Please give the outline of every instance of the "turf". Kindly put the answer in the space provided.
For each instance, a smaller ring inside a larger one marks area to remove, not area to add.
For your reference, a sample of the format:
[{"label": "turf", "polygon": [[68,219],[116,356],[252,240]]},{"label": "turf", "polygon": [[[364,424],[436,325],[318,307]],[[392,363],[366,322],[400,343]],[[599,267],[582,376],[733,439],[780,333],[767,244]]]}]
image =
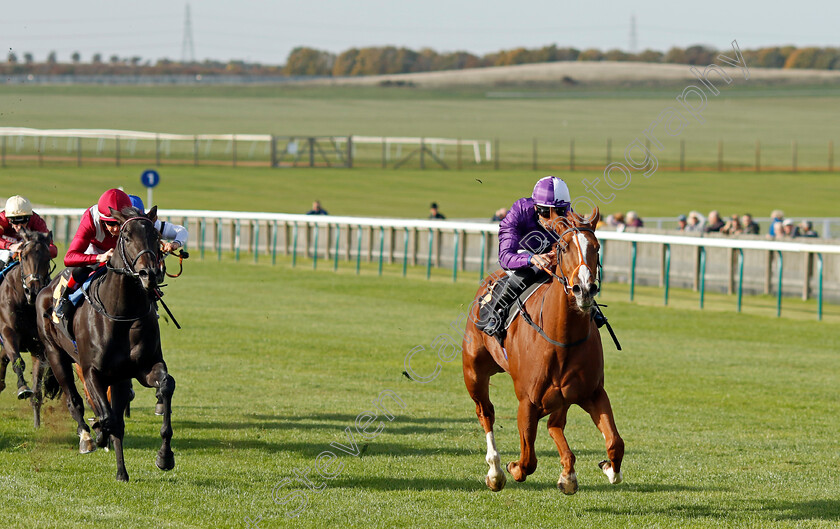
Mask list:
[{"label": "turf", "polygon": [[[612,141],[611,160],[622,159],[625,147],[642,133],[667,107],[679,107],[675,99],[682,87],[641,89],[574,89],[560,91],[561,97],[549,98],[495,99],[486,97],[488,89],[434,90],[373,88],[291,87],[42,87],[0,86],[0,125],[45,128],[106,128],[186,133],[255,133],[285,135],[331,135],[416,136],[485,139],[500,139],[499,160],[503,167],[531,167],[533,138],[538,140],[538,162],[546,166],[568,166],[570,140],[574,139],[577,167],[605,165],[608,141]],[[793,140],[798,141],[798,167],[827,168],[829,140],[837,140],[834,122],[840,89],[828,87],[761,87],[739,78],[708,101],[701,122],[691,118],[678,137],[668,138],[660,127],[658,134],[666,148],[657,154],[672,167],[679,164],[679,140],[686,141],[686,166],[717,167],[717,141],[724,141],[724,162],[731,167],[753,167],[756,140],[762,141],[762,167],[791,167]],[[380,146],[370,146],[359,151],[358,163],[376,167],[380,161]],[[47,155],[66,154],[67,147],[62,142],[46,146]],[[444,158],[454,166],[454,150],[450,148]],[[243,153],[239,156],[265,160],[265,155]],[[230,159],[230,154],[217,152],[211,156]],[[110,157],[114,146],[103,146]],[[180,159],[191,160],[191,151]]]},{"label": "turf", "polygon": [[[155,203],[164,208],[304,213],[317,198],[332,215],[426,218],[430,201],[436,201],[449,218],[489,218],[496,209],[509,206],[517,199],[528,194],[534,182],[546,172],[508,171],[461,172],[437,170],[325,169],[286,169],[211,167],[165,167],[160,169],[161,183],[154,191]],[[636,210],[642,216],[675,216],[693,209],[705,212],[718,208],[723,215],[750,212],[756,216],[769,216],[772,209],[781,208],[791,217],[836,216],[836,175],[816,172],[792,175],[786,172],[760,173],[730,173],[700,172],[688,174],[660,171],[647,179],[637,175],[626,189],[616,192],[614,202],[601,204],[604,215],[616,211]],[[106,188],[120,186],[147,199],[139,177],[145,166],[112,167],[104,166],[85,167],[47,166],[39,167],[11,167],[2,172],[11,181],[6,192],[25,195],[36,204],[52,207],[89,207]],[[566,179],[574,197],[585,193],[582,179],[599,176],[590,172],[556,171],[555,175]],[[609,189],[601,183],[599,190],[605,192]]]},{"label": "turf", "polygon": [[[542,427],[536,440],[540,466],[524,485],[510,481],[502,493],[485,489],[484,439],[462,381],[459,362],[442,363],[439,377],[424,385],[403,376],[405,353],[420,344],[427,348],[411,367],[430,373],[434,358],[431,341],[440,334],[459,334],[450,325],[473,297],[475,277],[454,284],[439,273],[427,282],[417,268],[404,280],[396,267],[387,267],[382,278],[366,267],[359,276],[343,264],[339,272],[309,269],[309,263],[235,263],[226,255],[222,261],[192,259],[184,276],[173,281],[166,299],[185,329],[163,323],[162,338],[170,371],[177,380],[173,420],[176,469],[166,474],[153,467],[160,419],[153,416],[153,392],[139,389],[127,428],[126,455],[130,484],[115,483],[114,453],[78,454],[73,425],[62,403],[48,404],[42,430],[32,431],[29,407],[7,390],[0,396],[0,464],[5,501],[0,526],[49,528],[101,522],[111,527],[248,527],[246,516],[262,527],[430,527],[837,527],[840,515],[836,418],[840,412],[835,389],[840,382],[840,359],[836,353],[837,323],[770,317],[627,302],[627,289],[607,284],[603,298],[625,350],[619,353],[606,343],[606,384],[627,449],[624,484],[611,487],[595,465],[604,457],[603,439],[582,411],[573,408],[566,433],[577,456],[581,491],[566,498],[554,488],[561,466],[552,442]],[[405,405],[375,439],[359,440],[359,458],[329,446],[347,441],[345,431],[384,389],[395,391]],[[497,409],[497,439],[504,462],[518,453],[514,398],[509,377],[494,376],[491,394]],[[338,454],[335,479],[323,480],[314,469],[317,456],[327,449]],[[317,493],[298,483],[279,487],[277,497],[294,492],[299,495],[284,506],[273,501],[274,487],[307,472]],[[290,519],[285,514],[300,506],[300,515]]]}]

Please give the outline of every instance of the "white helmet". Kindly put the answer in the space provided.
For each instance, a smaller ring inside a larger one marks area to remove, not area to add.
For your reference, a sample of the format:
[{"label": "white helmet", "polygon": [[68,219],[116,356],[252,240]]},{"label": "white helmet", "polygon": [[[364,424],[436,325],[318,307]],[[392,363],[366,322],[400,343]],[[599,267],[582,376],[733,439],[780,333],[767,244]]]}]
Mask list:
[{"label": "white helmet", "polygon": [[31,216],[33,212],[32,206],[29,200],[19,195],[11,196],[6,202],[5,207],[5,216],[9,218],[27,216]]}]

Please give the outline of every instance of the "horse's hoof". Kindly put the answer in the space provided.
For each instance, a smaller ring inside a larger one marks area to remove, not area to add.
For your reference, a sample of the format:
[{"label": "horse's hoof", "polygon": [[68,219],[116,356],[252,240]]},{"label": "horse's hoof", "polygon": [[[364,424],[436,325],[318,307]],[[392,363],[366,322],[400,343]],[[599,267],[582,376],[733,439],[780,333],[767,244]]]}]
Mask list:
[{"label": "horse's hoof", "polygon": [[79,453],[82,454],[92,453],[96,450],[96,446],[91,439],[81,439],[79,446]]},{"label": "horse's hoof", "polygon": [[519,482],[523,482],[526,480],[527,476],[516,463],[517,462],[509,462],[506,468],[507,472],[513,477],[515,481]]},{"label": "horse's hoof", "polygon": [[165,413],[165,406],[162,402],[158,402],[155,407],[155,412],[154,412],[156,416],[163,416]]},{"label": "horse's hoof", "polygon": [[503,472],[491,478],[489,474],[485,477],[485,482],[489,489],[494,492],[498,492],[502,490],[505,486],[506,482],[506,478],[504,472]]},{"label": "horse's hoof", "polygon": [[578,490],[578,482],[575,473],[571,473],[568,477],[561,475],[559,480],[557,484],[558,489],[562,492],[567,495],[571,495],[575,494]]},{"label": "horse's hoof", "polygon": [[129,477],[126,471],[120,472],[118,471],[116,476],[116,480],[119,481],[123,482],[127,482],[129,481]]},{"label": "horse's hoof", "polygon": [[174,453],[170,452],[169,454],[162,456],[159,452],[156,458],[155,463],[158,468],[164,471],[168,471],[173,469],[175,465]]},{"label": "horse's hoof", "polygon": [[608,478],[611,484],[620,484],[623,480],[622,475],[620,471],[617,473],[615,472],[611,463],[609,460],[603,460],[598,465],[604,473]]},{"label": "horse's hoof", "polygon": [[24,400],[30,398],[34,393],[29,387],[25,386],[21,386],[18,390],[17,397],[20,400]]}]

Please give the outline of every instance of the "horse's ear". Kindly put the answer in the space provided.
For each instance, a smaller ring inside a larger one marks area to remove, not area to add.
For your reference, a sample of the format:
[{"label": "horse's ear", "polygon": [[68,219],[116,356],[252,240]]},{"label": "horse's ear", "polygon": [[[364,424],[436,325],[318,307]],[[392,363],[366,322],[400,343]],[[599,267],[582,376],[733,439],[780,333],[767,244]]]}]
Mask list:
[{"label": "horse's ear", "polygon": [[576,226],[581,227],[591,227],[594,229],[597,225],[600,219],[600,215],[599,208],[595,206],[590,216],[586,217],[573,213],[574,222]]},{"label": "horse's ear", "polygon": [[110,216],[120,222],[121,225],[126,219],[124,215],[119,211],[116,210],[112,208],[109,208],[110,214]]},{"label": "horse's ear", "polygon": [[157,219],[157,206],[155,205],[146,213],[146,217],[150,219],[154,223]]},{"label": "horse's ear", "polygon": [[48,243],[51,244],[54,242],[52,229],[48,233]]},{"label": "horse's ear", "polygon": [[600,212],[597,206],[593,210],[592,215],[587,219],[590,226],[595,229],[600,221]]}]

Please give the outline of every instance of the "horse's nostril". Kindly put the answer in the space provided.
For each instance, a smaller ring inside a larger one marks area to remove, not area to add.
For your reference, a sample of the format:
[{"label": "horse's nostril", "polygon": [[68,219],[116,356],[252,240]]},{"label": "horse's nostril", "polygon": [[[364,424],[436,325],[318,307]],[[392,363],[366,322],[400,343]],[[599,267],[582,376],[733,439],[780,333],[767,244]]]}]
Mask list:
[{"label": "horse's nostril", "polygon": [[589,292],[592,296],[593,295],[597,294],[599,289],[598,288],[597,284],[593,283],[589,285]]},{"label": "horse's nostril", "polygon": [[582,294],[581,293],[582,291],[580,286],[578,285],[574,285],[572,289],[573,293],[576,295]]}]

